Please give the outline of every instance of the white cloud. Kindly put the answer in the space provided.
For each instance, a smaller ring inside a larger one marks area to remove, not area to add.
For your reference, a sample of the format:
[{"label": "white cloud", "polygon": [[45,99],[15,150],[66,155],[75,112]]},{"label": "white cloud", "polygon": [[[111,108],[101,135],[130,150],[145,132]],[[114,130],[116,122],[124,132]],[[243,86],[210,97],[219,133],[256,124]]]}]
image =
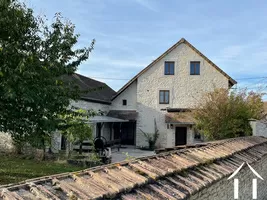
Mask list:
[{"label": "white cloud", "polygon": [[91,57],[84,63],[85,65],[96,66],[110,66],[114,69],[128,68],[135,69],[141,69],[145,67],[153,61],[154,57],[150,56],[145,56],[141,58],[138,58],[132,57],[128,55],[127,56],[125,55],[122,56],[122,59],[118,59],[118,56],[106,56],[98,55],[98,53],[94,54],[94,51],[92,55],[91,53]]},{"label": "white cloud", "polygon": [[152,11],[157,12],[159,11],[153,6],[155,5],[151,5],[153,4],[147,0],[134,0],[135,2],[144,7]]}]

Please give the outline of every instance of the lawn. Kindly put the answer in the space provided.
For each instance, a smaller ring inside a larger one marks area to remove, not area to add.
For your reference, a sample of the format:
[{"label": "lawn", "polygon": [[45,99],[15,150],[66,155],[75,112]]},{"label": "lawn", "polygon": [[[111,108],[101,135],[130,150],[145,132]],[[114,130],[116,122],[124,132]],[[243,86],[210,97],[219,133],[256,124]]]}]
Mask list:
[{"label": "lawn", "polygon": [[28,160],[18,157],[12,156],[0,155],[1,156],[0,163],[0,185],[19,182],[28,179],[49,175],[60,173],[82,170],[84,168],[70,165],[66,163],[62,163],[50,161],[44,161]]}]

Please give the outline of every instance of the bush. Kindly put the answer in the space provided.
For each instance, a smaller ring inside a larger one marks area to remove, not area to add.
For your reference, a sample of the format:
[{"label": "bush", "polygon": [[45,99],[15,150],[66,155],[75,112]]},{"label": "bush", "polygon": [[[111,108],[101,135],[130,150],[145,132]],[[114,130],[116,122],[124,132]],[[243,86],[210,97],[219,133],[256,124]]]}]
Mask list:
[{"label": "bush", "polygon": [[213,92],[209,93],[204,97],[203,101],[194,111],[194,116],[196,121],[196,125],[200,132],[208,139],[213,140],[252,135],[252,130],[249,123],[249,119],[261,119],[263,116],[263,103],[261,98],[262,94],[261,93],[249,92],[245,91],[229,92],[229,90],[222,89],[218,89]]}]

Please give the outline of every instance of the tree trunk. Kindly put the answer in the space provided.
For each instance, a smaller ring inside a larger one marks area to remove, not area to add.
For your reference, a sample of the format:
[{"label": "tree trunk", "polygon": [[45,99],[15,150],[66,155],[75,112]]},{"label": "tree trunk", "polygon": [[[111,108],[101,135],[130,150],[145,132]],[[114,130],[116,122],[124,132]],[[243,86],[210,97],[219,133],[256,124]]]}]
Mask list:
[{"label": "tree trunk", "polygon": [[81,141],[79,148],[79,154],[81,155],[83,151],[82,147],[82,143]]},{"label": "tree trunk", "polygon": [[43,153],[43,158],[40,160],[45,160],[46,148],[45,143],[45,139],[43,137],[42,139]]},{"label": "tree trunk", "polygon": [[66,141],[66,158],[69,158],[70,154],[70,143],[67,139]]}]

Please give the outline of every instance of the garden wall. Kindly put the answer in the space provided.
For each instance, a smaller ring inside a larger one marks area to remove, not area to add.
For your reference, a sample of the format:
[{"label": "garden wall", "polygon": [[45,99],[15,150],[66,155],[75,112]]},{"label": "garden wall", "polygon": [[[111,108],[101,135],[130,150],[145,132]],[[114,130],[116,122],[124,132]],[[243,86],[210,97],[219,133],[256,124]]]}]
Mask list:
[{"label": "garden wall", "polygon": [[[228,178],[227,176],[219,181],[204,189],[189,198],[189,200],[229,200],[234,199],[234,179],[227,180]],[[247,165],[244,165],[243,168],[234,178],[239,178],[239,200],[245,200],[252,199],[252,179],[257,178],[252,172]],[[262,200],[267,199],[267,156],[265,155],[261,160],[250,165],[260,174],[264,180],[257,179],[258,184],[256,185],[258,186],[257,193],[258,191],[257,198],[258,200]]]},{"label": "garden wall", "polygon": [[4,132],[0,132],[0,153],[8,153],[14,151],[15,148],[12,142],[12,138],[11,138],[10,134]]}]

